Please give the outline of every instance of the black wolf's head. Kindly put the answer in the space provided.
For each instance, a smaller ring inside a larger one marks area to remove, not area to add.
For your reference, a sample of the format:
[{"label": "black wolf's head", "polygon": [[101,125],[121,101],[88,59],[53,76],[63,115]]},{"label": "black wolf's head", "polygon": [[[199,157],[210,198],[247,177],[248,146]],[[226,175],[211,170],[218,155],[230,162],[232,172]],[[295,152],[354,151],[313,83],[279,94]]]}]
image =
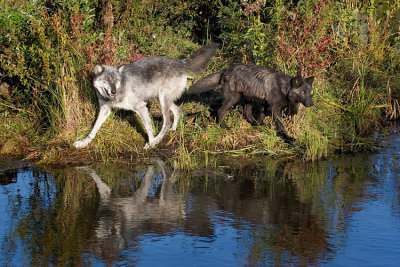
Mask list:
[{"label": "black wolf's head", "polygon": [[123,67],[119,67],[102,65],[96,65],[94,68],[94,73],[95,75],[93,80],[93,84],[96,89],[97,93],[105,100],[112,100],[114,99],[121,84],[121,77],[120,72]]},{"label": "black wolf's head", "polygon": [[314,78],[314,76],[304,79],[300,76],[299,76],[292,78],[290,82],[290,89],[288,94],[288,98],[291,103],[302,103],[304,106],[309,107],[313,106],[314,104],[311,98],[312,85]]}]

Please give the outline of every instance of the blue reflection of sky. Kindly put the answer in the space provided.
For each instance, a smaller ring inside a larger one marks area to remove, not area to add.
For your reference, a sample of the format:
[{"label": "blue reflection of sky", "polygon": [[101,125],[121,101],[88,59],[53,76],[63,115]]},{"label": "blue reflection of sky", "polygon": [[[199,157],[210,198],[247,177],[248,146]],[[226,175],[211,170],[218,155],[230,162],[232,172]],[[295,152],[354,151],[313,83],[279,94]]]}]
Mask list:
[{"label": "blue reflection of sky", "polygon": [[[0,249],[0,266],[30,266],[30,256],[29,252],[25,251],[26,244],[15,234],[15,229],[22,218],[25,218],[32,206],[29,201],[36,196],[38,204],[38,208],[48,209],[53,203],[53,198],[56,191],[54,185],[50,183],[50,180],[46,174],[42,173],[37,173],[35,178],[34,175],[33,169],[30,168],[25,170],[20,170],[17,176],[16,182],[5,185],[0,185]],[[38,182],[37,186],[39,190],[39,195],[35,195],[34,186],[34,182]]]},{"label": "blue reflection of sky", "polygon": [[126,261],[135,254],[136,266],[232,266],[244,266],[247,255],[243,255],[243,247],[241,247],[241,240],[244,235],[249,235],[251,230],[251,225],[243,221],[239,227],[233,227],[232,223],[239,226],[237,219],[230,218],[230,214],[221,211],[219,215],[211,215],[211,220],[214,226],[214,233],[212,237],[202,237],[185,233],[177,229],[177,231],[161,236],[160,235],[148,234],[142,236],[134,253],[124,252]]},{"label": "blue reflection of sky", "polygon": [[380,153],[374,154],[367,159],[372,167],[370,174],[369,183],[366,189],[367,197],[357,205],[358,211],[351,214],[345,232],[337,235],[343,238],[344,244],[337,248],[334,258],[326,265],[333,266],[400,266],[400,221],[399,214],[400,208],[399,204],[400,174],[400,168],[399,164],[400,154],[400,136],[390,136],[387,141],[388,147]]},{"label": "blue reflection of sky", "polygon": [[[247,241],[252,242],[251,237],[254,225],[240,219],[229,213],[220,210],[212,211],[211,218],[214,229],[213,237],[203,237],[184,232],[180,229],[162,235],[154,234],[144,234],[132,245],[120,252],[115,263],[116,266],[144,266],[171,267],[188,266],[199,267],[203,266],[207,267],[212,266],[245,266],[248,253],[248,245]],[[93,255],[87,254],[87,262],[94,266],[106,266],[104,262],[100,259],[93,257]]]},{"label": "blue reflection of sky", "polygon": [[399,222],[398,218],[394,217],[389,203],[381,200],[365,203],[362,210],[353,214],[351,220],[349,227],[345,235],[345,246],[338,250],[333,260],[328,264],[334,266],[399,266],[400,260],[400,239]]},{"label": "blue reflection of sky", "polygon": [[32,174],[32,170],[27,170],[19,172],[15,183],[0,186],[0,242],[1,246],[0,261],[1,266],[9,265],[12,266],[21,266],[30,261],[24,255],[21,243],[21,241],[15,237],[13,233],[17,223],[18,223],[20,217],[23,216],[26,208],[26,202],[32,192],[32,188],[29,183],[31,182],[33,176]]}]

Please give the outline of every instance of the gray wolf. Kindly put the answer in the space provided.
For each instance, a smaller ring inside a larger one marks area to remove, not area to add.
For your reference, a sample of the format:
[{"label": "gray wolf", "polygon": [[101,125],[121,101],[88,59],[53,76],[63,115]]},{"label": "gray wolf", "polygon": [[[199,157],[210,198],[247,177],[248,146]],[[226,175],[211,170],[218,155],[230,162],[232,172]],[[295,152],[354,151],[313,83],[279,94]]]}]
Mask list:
[{"label": "gray wolf", "polygon": [[[181,97],[186,85],[187,79],[186,73],[191,72],[198,73],[204,69],[216,52],[219,44],[211,43],[196,51],[191,57],[179,60],[175,60],[161,56],[146,57],[129,64],[118,66],[96,65],[94,68],[94,76],[93,83],[99,103],[99,112],[95,123],[90,133],[82,141],[76,141],[73,145],[77,148],[81,148],[87,146],[93,139],[103,123],[104,123],[110,114],[112,108],[131,110],[137,113],[144,126],[148,136],[148,142],[145,146],[145,148],[153,147],[158,144],[166,133],[171,128],[170,113],[171,111],[174,117],[172,129],[176,130],[179,119],[181,113],[180,108],[173,102]],[[155,138],[148,109],[146,105],[151,99],[158,98],[160,102],[163,118],[163,125],[158,135]]]},{"label": "gray wolf", "polygon": [[222,106],[218,109],[218,119],[221,123],[221,126],[225,126],[223,118],[227,111],[241,99],[245,100],[244,112],[244,116],[251,122],[255,121],[252,115],[252,107],[253,103],[261,101],[265,110],[270,109],[276,129],[278,135],[283,138],[285,142],[292,142],[295,138],[288,136],[282,121],[281,113],[284,106],[295,105],[300,103],[307,107],[313,106],[314,104],[311,98],[312,84],[315,77],[302,78],[300,74],[295,77],[290,76],[278,71],[251,64],[239,64],[210,75],[198,81],[189,88],[188,94],[197,94],[216,89],[220,85],[222,86],[223,100]]}]

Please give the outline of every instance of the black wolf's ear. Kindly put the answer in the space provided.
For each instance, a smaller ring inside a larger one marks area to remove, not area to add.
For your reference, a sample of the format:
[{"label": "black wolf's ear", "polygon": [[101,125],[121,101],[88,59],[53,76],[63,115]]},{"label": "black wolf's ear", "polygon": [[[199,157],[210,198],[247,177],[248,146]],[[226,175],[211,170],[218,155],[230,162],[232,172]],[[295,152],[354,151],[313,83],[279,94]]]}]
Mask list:
[{"label": "black wolf's ear", "polygon": [[306,77],[305,82],[311,86],[312,86],[312,84],[314,80],[314,76],[312,76],[307,78]]},{"label": "black wolf's ear", "polygon": [[298,66],[297,71],[297,75],[296,76],[302,77],[302,68],[301,70],[300,66]]},{"label": "black wolf's ear", "polygon": [[102,73],[104,69],[103,66],[97,64],[96,66],[95,64],[94,70],[94,74],[97,75]]},{"label": "black wolf's ear", "polygon": [[301,76],[297,76],[293,78],[290,81],[290,83],[292,88],[296,88],[300,87],[303,83],[303,78]]}]

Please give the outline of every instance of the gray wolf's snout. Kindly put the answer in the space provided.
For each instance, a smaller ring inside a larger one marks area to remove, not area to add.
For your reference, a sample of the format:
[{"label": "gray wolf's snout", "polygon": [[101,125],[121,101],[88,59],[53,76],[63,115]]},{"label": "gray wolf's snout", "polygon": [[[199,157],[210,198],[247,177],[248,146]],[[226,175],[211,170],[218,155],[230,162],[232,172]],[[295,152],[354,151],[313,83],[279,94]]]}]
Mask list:
[{"label": "gray wolf's snout", "polygon": [[117,90],[116,89],[116,85],[113,83],[109,84],[111,85],[111,95],[115,95]]}]

